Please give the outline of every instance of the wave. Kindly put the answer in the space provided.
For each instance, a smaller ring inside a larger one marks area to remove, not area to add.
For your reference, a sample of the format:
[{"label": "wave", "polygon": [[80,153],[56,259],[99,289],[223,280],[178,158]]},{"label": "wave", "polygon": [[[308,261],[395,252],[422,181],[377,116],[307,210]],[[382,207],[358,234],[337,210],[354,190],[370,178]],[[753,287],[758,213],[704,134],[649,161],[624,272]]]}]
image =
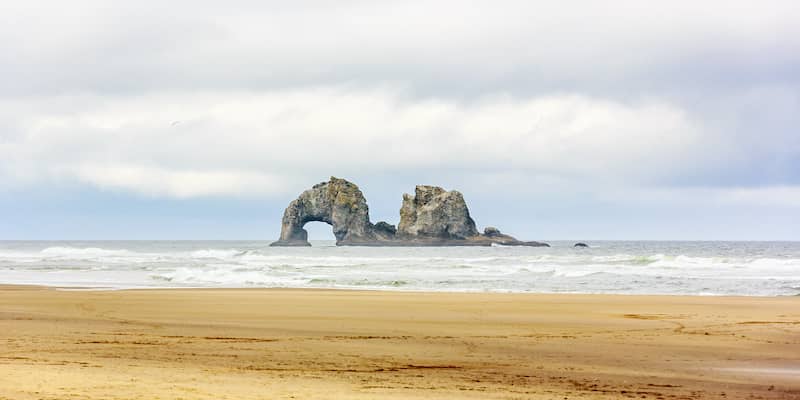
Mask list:
[{"label": "wave", "polygon": [[444,257],[439,255],[398,254],[394,253],[384,254],[333,255],[316,253],[290,253],[236,248],[222,249],[207,248],[188,251],[157,251],[143,252],[117,248],[53,246],[37,251],[0,250],[0,265],[11,263],[30,264],[43,263],[56,268],[59,261],[80,261],[124,265],[128,264],[165,265],[186,265],[199,266],[229,263],[247,267],[284,268],[447,268],[467,270],[474,269],[490,273],[511,271],[522,268],[535,270],[548,269],[559,269],[619,272],[655,273],[668,274],[668,270],[683,271],[688,274],[727,270],[738,270],[742,273],[774,272],[781,274],[800,271],[800,258],[758,257],[701,257],[685,255],[666,255],[662,253],[642,255],[620,253],[608,255],[545,254],[517,254],[463,257],[459,256]]},{"label": "wave", "polygon": [[535,292],[721,294],[761,295],[798,294],[800,285],[800,247],[773,251],[758,249],[754,251],[684,248],[677,246],[652,246],[651,251],[640,251],[644,244],[622,248],[593,248],[579,252],[567,247],[545,249],[511,248],[375,248],[315,247],[298,249],[270,248],[260,244],[243,245],[224,242],[216,244],[163,242],[118,244],[82,242],[86,246],[57,244],[39,247],[29,244],[0,247],[0,281],[10,283],[39,283],[55,285],[165,287],[303,287],[386,289],[391,290],[500,291]]},{"label": "wave", "polygon": [[98,257],[121,256],[131,255],[131,251],[123,249],[107,249],[92,247],[81,248],[69,247],[49,247],[41,250],[40,254],[47,256],[68,257]]},{"label": "wave", "polygon": [[226,249],[210,248],[187,251],[174,251],[164,250],[143,252],[120,248],[53,246],[36,251],[0,250],[0,262],[23,262],[73,260],[119,263],[130,262],[169,263],[210,264],[224,262],[238,263],[247,266],[271,266],[290,265],[300,267],[360,267],[376,266],[423,267],[484,268],[488,269],[544,266],[548,267],[587,266],[594,268],[636,267],[656,269],[683,269],[691,271],[706,269],[739,269],[793,271],[800,270],[800,258],[760,257],[702,257],[686,255],[667,255],[660,253],[647,255],[622,253],[606,255],[576,254],[519,254],[476,256],[475,257],[407,254],[400,255],[395,252],[369,254],[337,255],[314,253],[292,253],[261,250],[230,248]]},{"label": "wave", "polygon": [[244,251],[235,249],[226,249],[222,250],[218,249],[204,249],[191,252],[190,255],[191,258],[198,258],[202,259],[206,258],[221,259],[229,259],[242,256],[248,254],[248,251]]}]

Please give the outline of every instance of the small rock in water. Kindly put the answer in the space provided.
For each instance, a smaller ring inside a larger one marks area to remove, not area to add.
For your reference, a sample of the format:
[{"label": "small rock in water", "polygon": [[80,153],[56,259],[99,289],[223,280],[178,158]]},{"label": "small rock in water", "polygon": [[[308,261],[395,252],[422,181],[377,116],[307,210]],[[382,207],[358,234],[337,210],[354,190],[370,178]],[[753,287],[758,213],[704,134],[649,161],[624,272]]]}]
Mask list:
[{"label": "small rock in water", "polygon": [[577,243],[575,243],[573,247],[579,247],[586,248],[590,247],[585,243],[579,242]]},{"label": "small rock in water", "polygon": [[486,227],[484,230],[484,235],[488,237],[496,237],[501,235],[501,234],[500,230],[494,227]]}]

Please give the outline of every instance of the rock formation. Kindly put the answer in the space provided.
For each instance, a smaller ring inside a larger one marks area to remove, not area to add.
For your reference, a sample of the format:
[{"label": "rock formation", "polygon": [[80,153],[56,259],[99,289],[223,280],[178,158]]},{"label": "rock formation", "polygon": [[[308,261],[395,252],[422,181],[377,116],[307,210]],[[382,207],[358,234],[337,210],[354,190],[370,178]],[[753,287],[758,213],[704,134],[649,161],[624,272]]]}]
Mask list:
[{"label": "rock formation", "polygon": [[362,193],[356,185],[343,179],[332,177],[329,181],[318,184],[307,190],[289,204],[284,213],[280,239],[271,246],[308,246],[307,232],[303,227],[307,222],[320,221],[331,225],[338,245],[391,246],[489,246],[493,244],[515,246],[549,246],[545,243],[520,241],[508,235],[502,234],[497,228],[487,227],[483,234],[479,233],[460,192],[450,191],[434,186],[420,185],[416,187],[414,196],[404,194],[398,227],[382,221],[372,225],[369,219],[368,205]]},{"label": "rock formation", "polygon": [[320,221],[331,225],[338,244],[348,244],[352,242],[372,241],[374,239],[366,200],[358,187],[347,180],[332,177],[329,181],[315,185],[310,189],[303,192],[297,199],[293,200],[285,210],[282,222],[280,239],[270,245],[275,246],[311,246],[307,239],[307,232],[303,227],[307,222]]},{"label": "rock formation", "polygon": [[461,193],[457,191],[446,191],[440,187],[420,185],[415,188],[415,197],[404,193],[400,216],[400,222],[398,226],[397,237],[401,239],[430,238],[453,239],[464,239],[480,235],[471,216]]},{"label": "rock formation", "polygon": [[532,241],[520,241],[513,237],[512,236],[501,233],[500,230],[494,227],[486,227],[482,236],[480,237],[484,240],[488,240],[493,244],[509,246],[519,246],[542,247],[550,247],[547,243]]}]

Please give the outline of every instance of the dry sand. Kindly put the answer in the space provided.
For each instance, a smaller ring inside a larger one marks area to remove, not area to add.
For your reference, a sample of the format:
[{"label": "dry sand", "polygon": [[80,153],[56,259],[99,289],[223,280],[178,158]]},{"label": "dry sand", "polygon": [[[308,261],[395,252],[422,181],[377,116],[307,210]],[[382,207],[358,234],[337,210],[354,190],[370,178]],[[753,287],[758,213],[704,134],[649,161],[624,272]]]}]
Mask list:
[{"label": "dry sand", "polygon": [[58,291],[41,287],[0,287],[0,399],[330,399],[419,398],[528,399],[714,399],[800,399],[800,298],[778,298],[418,293],[306,290],[193,290]]}]

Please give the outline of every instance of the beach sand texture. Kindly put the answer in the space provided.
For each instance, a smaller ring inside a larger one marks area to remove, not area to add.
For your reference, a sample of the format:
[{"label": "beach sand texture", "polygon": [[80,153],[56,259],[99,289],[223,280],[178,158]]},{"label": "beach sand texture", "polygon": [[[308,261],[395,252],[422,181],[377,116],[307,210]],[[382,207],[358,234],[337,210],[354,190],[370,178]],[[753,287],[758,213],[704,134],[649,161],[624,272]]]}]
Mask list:
[{"label": "beach sand texture", "polygon": [[565,399],[800,399],[800,297],[721,297],[422,293],[325,290],[214,289],[95,291],[60,291],[38,287],[0,286],[0,399],[372,399],[376,398]]}]

